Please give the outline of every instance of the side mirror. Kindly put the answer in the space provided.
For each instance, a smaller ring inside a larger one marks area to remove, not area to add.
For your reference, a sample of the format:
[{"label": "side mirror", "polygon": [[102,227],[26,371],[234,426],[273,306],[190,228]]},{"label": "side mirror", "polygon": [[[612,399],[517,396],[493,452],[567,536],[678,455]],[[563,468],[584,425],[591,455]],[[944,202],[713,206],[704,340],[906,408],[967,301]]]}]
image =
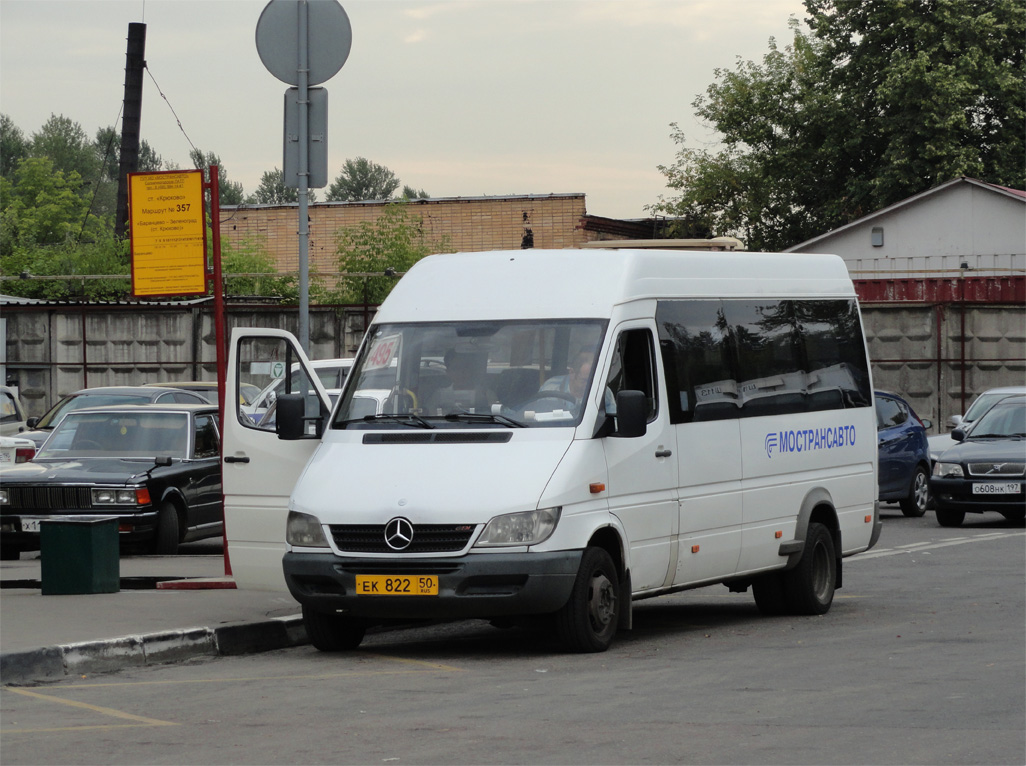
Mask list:
[{"label": "side mirror", "polygon": [[634,438],[642,436],[647,432],[648,402],[643,392],[635,390],[621,390],[616,396],[617,415],[616,413],[617,430],[611,435],[622,438]]},{"label": "side mirror", "polygon": [[34,429],[38,423],[41,418],[37,416],[33,416],[26,420],[26,427],[30,429]]},{"label": "side mirror", "polygon": [[305,408],[304,397],[300,394],[280,394],[276,402],[276,415],[275,430],[279,439],[286,440],[297,440],[305,437]]},{"label": "side mirror", "polygon": [[951,437],[954,441],[959,442],[963,441],[966,436],[965,430],[961,427],[956,427],[951,433]]},{"label": "side mirror", "polygon": [[922,418],[921,421],[924,427],[924,429],[928,430],[932,429],[933,425],[932,420],[927,418]]},{"label": "side mirror", "polygon": [[952,429],[957,427],[961,424],[963,419],[962,415],[953,415],[949,417],[949,423]]}]

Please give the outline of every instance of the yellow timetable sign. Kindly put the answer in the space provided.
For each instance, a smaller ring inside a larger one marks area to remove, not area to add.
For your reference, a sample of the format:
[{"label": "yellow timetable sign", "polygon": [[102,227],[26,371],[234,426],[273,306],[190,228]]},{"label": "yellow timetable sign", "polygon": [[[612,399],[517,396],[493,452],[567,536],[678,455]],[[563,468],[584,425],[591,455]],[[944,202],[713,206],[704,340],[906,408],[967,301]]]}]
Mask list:
[{"label": "yellow timetable sign", "polygon": [[202,294],[206,292],[206,237],[204,221],[203,182],[202,170],[129,174],[130,233],[133,294],[137,296],[152,296]]}]

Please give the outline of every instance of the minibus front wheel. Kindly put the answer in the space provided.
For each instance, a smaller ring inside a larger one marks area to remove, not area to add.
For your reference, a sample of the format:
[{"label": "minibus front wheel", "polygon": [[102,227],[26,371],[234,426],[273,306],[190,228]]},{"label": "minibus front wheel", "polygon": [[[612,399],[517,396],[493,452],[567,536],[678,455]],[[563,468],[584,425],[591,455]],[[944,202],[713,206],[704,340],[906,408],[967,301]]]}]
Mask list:
[{"label": "minibus front wheel", "polygon": [[302,611],[304,626],[311,643],[318,651],[332,652],[356,649],[363,640],[366,628],[363,624],[346,617],[321,612],[304,605]]},{"label": "minibus front wheel", "polygon": [[620,588],[617,568],[607,551],[598,547],[590,547],[585,550],[571,594],[566,604],[556,614],[556,625],[559,638],[570,651],[582,653],[603,652],[610,646],[617,630],[621,605],[619,599]]}]

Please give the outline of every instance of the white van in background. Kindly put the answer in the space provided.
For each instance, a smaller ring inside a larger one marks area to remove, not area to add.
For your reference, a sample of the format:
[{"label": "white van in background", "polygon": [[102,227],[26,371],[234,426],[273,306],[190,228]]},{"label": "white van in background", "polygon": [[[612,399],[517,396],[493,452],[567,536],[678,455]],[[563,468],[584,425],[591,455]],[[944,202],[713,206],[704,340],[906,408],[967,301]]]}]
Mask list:
[{"label": "white van in background", "polygon": [[[549,617],[569,650],[602,652],[631,621],[632,601],[717,582],[739,592],[751,587],[761,612],[824,614],[841,584],[842,558],[872,548],[878,537],[875,422],[870,371],[854,288],[842,259],[829,255],[619,250],[521,250],[436,255],[423,259],[402,278],[375,315],[334,410],[294,338],[281,330],[234,329],[227,386],[245,384],[273,358],[306,370],[297,389],[279,396],[276,432],[260,430],[245,416],[225,418],[225,512],[231,565],[239,587],[287,588],[302,605],[309,638],[322,651],[354,648],[370,625],[416,619]],[[372,390],[378,406],[360,405]]]}]

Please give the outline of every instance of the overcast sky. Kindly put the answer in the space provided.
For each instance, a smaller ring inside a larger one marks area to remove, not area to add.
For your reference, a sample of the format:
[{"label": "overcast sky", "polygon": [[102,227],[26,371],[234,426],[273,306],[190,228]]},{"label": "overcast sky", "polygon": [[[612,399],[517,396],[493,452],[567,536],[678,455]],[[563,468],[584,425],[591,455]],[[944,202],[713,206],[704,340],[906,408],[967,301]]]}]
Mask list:
[{"label": "overcast sky", "polygon": [[[800,0],[510,0],[342,0],[353,30],[352,52],[342,70],[329,81],[329,184],[347,158],[362,156],[388,167],[406,184],[437,197],[518,194],[585,193],[589,214],[618,218],[637,218],[667,190],[656,165],[672,163],[675,154],[669,124],[677,121],[697,147],[713,137],[694,117],[691,102],[714,81],[714,68],[734,68],[738,59],[761,61],[771,36],[789,43],[788,17],[805,18]],[[255,29],[266,0],[0,0],[0,109],[29,137],[54,113],[78,122],[92,139],[100,127],[120,124],[128,23],[147,24],[141,136],[165,159],[188,169],[190,145],[218,155],[229,180],[242,183],[247,194],[256,190],[263,172],[282,165],[283,84],[265,69],[255,48]]]}]

